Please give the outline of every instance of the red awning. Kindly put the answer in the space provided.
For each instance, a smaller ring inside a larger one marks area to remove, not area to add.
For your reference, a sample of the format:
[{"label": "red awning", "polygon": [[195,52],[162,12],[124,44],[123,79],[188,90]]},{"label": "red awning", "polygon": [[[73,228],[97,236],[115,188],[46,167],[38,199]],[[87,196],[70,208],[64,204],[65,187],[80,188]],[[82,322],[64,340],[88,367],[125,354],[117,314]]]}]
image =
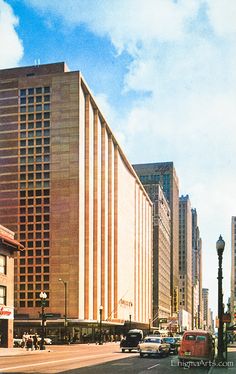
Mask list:
[{"label": "red awning", "polygon": [[17,240],[10,238],[9,237],[4,235],[0,233],[0,239],[2,242],[2,243],[6,245],[14,248],[18,250],[20,250],[24,249],[24,246],[17,241]]}]

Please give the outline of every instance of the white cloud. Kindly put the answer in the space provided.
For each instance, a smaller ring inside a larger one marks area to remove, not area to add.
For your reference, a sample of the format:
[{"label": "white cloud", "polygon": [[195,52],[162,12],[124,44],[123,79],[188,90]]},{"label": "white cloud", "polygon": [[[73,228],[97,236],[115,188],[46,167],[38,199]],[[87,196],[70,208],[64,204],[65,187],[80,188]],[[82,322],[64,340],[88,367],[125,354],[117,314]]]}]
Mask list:
[{"label": "white cloud", "polygon": [[12,9],[7,3],[2,0],[0,0],[0,68],[4,68],[15,67],[19,62],[23,55],[23,45],[15,29],[18,24],[18,18],[14,14]]},{"label": "white cloud", "polygon": [[207,1],[208,5],[208,16],[213,28],[218,34],[223,36],[228,35],[234,33],[236,33],[236,1],[234,0],[209,0]]}]

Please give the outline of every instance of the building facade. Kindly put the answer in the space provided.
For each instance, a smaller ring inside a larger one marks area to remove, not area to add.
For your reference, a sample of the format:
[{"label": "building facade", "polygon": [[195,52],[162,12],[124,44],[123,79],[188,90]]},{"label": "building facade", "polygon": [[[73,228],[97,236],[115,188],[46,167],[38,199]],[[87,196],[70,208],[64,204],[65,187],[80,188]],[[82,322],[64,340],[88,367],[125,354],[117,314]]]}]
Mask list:
[{"label": "building facade", "polygon": [[[102,320],[112,324],[123,323],[131,317],[134,322],[147,324],[152,314],[151,308],[152,238],[152,203],[120,147],[88,88],[80,72],[69,72],[64,62],[45,65],[4,70],[0,71],[0,207],[0,218],[6,226],[15,231],[27,249],[16,258],[16,306],[18,318],[26,321],[38,319],[41,303],[39,295],[42,290],[47,293],[46,307],[47,313],[57,318],[56,326],[63,322],[64,308],[66,303],[68,328],[88,322],[96,324],[99,318],[99,309],[102,305]],[[59,278],[67,283],[67,294],[65,298],[63,285]]]},{"label": "building facade", "polygon": [[193,323],[194,321],[193,327],[200,328],[202,327],[202,240],[200,236],[200,232],[198,224],[198,218],[196,209],[192,209],[192,272],[193,294],[193,303],[192,307]]},{"label": "building facade", "polygon": [[203,288],[202,291],[203,309],[203,327],[204,329],[208,329],[209,323],[209,289],[205,288]]},{"label": "building facade", "polygon": [[153,311],[152,326],[159,326],[161,319],[168,319],[171,315],[170,279],[170,260],[171,238],[171,217],[169,205],[165,197],[161,187],[158,183],[157,185],[145,185],[146,190],[153,203]]},{"label": "building facade", "polygon": [[230,305],[231,319],[231,323],[234,324],[236,323],[236,216],[231,217],[231,290]]},{"label": "building facade", "polygon": [[14,238],[14,233],[6,228],[0,224],[0,347],[10,348],[13,347],[13,331],[14,309],[14,252],[18,251],[23,250],[23,246],[18,242]]},{"label": "building facade", "polygon": [[159,162],[161,163],[139,164],[133,165],[141,181],[146,189],[149,186],[155,188],[159,183],[163,190],[165,197],[169,203],[171,215],[171,249],[170,272],[171,305],[171,314],[177,316],[179,305],[178,297],[179,275],[179,270],[178,266],[179,262],[179,184],[177,175],[174,167],[173,162]]},{"label": "building facade", "polygon": [[184,196],[182,195],[179,199],[179,272],[180,276],[179,283],[179,299],[180,309],[184,309],[190,314],[192,319],[192,295],[193,291],[192,276],[192,222],[191,205],[190,200],[188,195]]}]

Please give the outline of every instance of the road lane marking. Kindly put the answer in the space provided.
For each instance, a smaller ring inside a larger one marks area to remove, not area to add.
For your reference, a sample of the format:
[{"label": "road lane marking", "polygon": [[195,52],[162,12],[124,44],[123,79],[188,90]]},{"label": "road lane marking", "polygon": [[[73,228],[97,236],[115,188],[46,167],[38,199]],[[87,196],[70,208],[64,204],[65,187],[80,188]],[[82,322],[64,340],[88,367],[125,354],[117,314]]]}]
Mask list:
[{"label": "road lane marking", "polygon": [[[60,360],[55,360],[51,361],[43,362],[32,364],[23,365],[11,367],[0,368],[0,373],[5,370],[13,370],[21,368],[32,367],[36,366],[52,364],[68,361],[75,361],[75,360],[74,356],[73,358],[64,359]],[[107,352],[106,354],[92,355],[93,356],[89,355],[83,356],[78,356],[78,359],[83,360],[81,359],[86,359],[90,358],[91,359],[98,358],[103,356],[107,356]]]},{"label": "road lane marking", "polygon": [[160,365],[159,363],[155,365],[148,368],[147,369],[147,370],[151,370],[151,369]]}]

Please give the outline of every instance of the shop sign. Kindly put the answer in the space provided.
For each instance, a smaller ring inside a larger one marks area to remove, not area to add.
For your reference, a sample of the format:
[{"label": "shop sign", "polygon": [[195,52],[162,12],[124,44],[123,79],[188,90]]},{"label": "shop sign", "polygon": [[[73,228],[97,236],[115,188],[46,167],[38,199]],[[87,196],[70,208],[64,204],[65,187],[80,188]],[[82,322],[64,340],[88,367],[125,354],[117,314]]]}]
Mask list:
[{"label": "shop sign", "polygon": [[4,306],[0,307],[0,319],[13,319],[14,315],[13,314],[13,308],[11,307]]}]

